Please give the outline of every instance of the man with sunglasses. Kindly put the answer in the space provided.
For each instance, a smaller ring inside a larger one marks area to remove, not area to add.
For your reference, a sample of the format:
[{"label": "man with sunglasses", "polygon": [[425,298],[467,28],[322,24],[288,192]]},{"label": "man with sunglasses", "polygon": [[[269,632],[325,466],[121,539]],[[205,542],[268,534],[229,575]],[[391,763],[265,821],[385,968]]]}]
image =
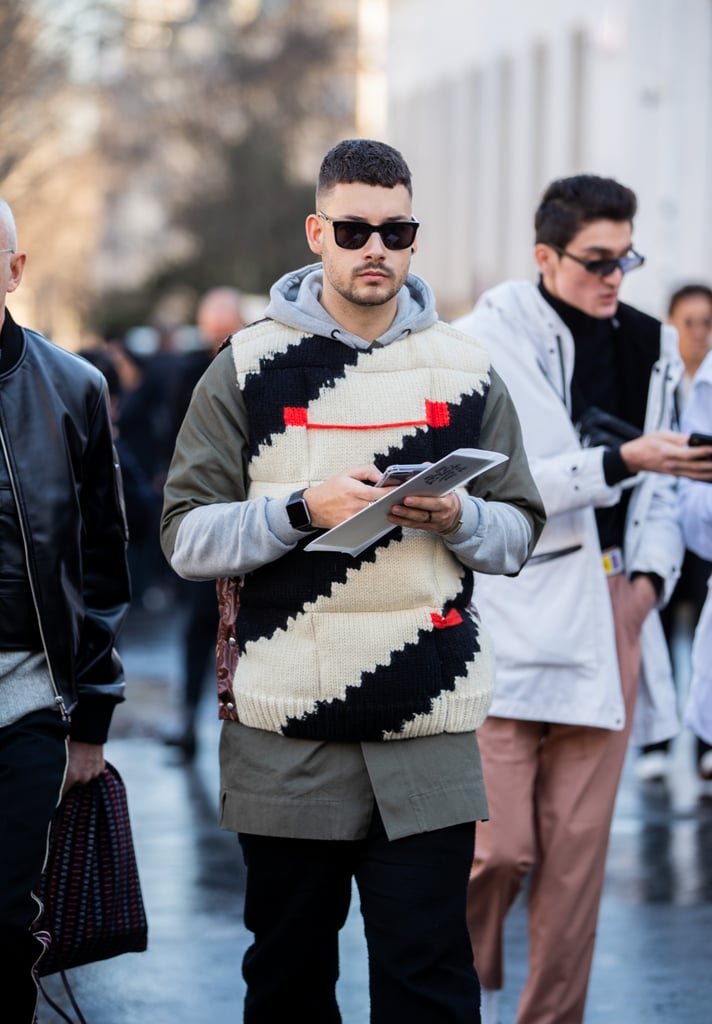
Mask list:
[{"label": "man with sunglasses", "polygon": [[546,506],[547,524],[532,558],[517,579],[482,577],[479,607],[494,635],[497,654],[497,689],[490,713],[479,734],[491,816],[478,832],[468,911],[474,954],[483,987],[483,1021],[498,1022],[497,995],[503,984],[503,921],[529,873],[529,973],[519,1004],[517,1024],[575,1024],[583,1018],[614,801],[637,706],[634,735],[639,744],[671,737],[678,725],[668,653],[656,608],[668,599],[680,570],[683,546],[675,511],[676,476],[712,481],[712,448],[688,448],[686,435],[675,433],[674,391],[682,371],[674,329],[618,300],[624,275],[644,263],[631,244],[637,197],[614,179],[579,175],[555,181],[546,189],[536,214],[534,256],[540,272],[539,282],[509,281],[487,292],[456,325],[484,341],[516,404],[531,467]]},{"label": "man with sunglasses", "polygon": [[[438,320],[430,288],[409,270],[419,227],[412,214],[411,175],[400,153],[379,141],[342,141],[323,158],[317,185],[315,212],[306,219],[307,245],[322,261],[286,275],[273,286],[266,319],[235,334],[201,379],[179,434],[165,489],[162,544],[174,569],[186,578],[241,577],[240,606],[235,625],[239,663],[225,695],[221,741],[221,825],[238,833],[247,869],[245,923],[255,937],[243,960],[246,1024],[297,1019],[333,1024],[341,1020],[335,994],[338,971],[338,934],[347,917],[353,880],[358,885],[369,953],[371,1021],[470,1024],[478,1020],[479,990],[464,913],[476,822],[487,814],[475,733],[491,700],[493,661],[485,631],[471,608],[473,571],[518,573],[542,528],[543,512],[523,452],[516,413],[482,346]],[[389,492],[375,484],[388,464],[431,462],[461,446],[499,450],[509,459],[451,495],[411,497],[391,508],[392,531],[356,556],[304,550],[316,532],[337,525]]]}]

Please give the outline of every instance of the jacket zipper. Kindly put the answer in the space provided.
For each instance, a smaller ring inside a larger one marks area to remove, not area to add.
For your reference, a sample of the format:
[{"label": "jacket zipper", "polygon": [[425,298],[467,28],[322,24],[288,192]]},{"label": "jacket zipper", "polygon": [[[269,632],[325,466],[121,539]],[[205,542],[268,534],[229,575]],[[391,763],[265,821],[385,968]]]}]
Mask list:
[{"label": "jacket zipper", "polygon": [[527,564],[535,562],[541,562],[554,560],[582,550],[583,545],[579,543],[565,548],[550,551],[539,554],[535,554],[529,557]]},{"label": "jacket zipper", "polygon": [[563,352],[563,348],[561,336],[557,334],[556,337],[557,347],[559,359],[559,365],[561,380],[561,387],[560,394],[563,402],[570,415],[571,411],[567,398],[567,392]]},{"label": "jacket zipper", "polygon": [[567,400],[566,382],[562,349],[562,341],[560,335],[555,335],[558,351],[560,378],[561,376],[560,390],[558,390],[550,372],[549,366],[537,355],[536,361],[544,379],[554,392],[564,406],[570,419],[570,412]]},{"label": "jacket zipper", "polygon": [[660,364],[660,372],[662,377],[661,396],[660,410],[658,420],[656,425],[656,429],[662,429],[662,425],[667,419],[676,425],[677,416],[672,414],[669,418],[665,415],[668,402],[668,393],[670,393],[674,413],[674,406],[675,390],[668,387],[668,382],[671,378],[669,377],[671,364],[668,362]]},{"label": "jacket zipper", "polygon": [[56,683],[42,624],[34,581],[30,569],[29,548],[26,529],[21,512],[21,506],[4,433],[0,426],[0,441],[15,504],[22,539],[29,584],[43,648],[52,686],[55,694],[55,702],[62,717],[66,722],[69,718],[63,698]]}]

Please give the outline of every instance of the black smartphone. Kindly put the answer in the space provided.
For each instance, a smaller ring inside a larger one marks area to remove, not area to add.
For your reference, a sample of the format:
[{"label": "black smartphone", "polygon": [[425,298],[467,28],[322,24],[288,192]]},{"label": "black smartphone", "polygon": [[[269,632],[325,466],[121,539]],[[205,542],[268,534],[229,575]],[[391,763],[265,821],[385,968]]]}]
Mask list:
[{"label": "black smartphone", "polygon": [[428,464],[402,464],[403,465],[389,465],[375,485],[376,487],[393,486],[398,486],[418,473],[428,468]]},{"label": "black smartphone", "polygon": [[702,433],[694,432],[689,435],[688,446],[712,446],[712,435]]}]

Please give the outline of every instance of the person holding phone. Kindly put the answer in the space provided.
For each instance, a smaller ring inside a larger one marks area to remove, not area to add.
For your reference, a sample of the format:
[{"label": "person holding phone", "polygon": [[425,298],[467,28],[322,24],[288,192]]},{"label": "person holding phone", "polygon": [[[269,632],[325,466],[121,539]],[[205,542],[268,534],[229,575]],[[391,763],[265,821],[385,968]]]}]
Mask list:
[{"label": "person holding phone", "polygon": [[[679,725],[670,661],[657,609],[666,603],[681,569],[683,544],[675,507],[677,478],[712,480],[712,451],[687,446],[687,436],[676,431],[675,392],[682,370],[674,328],[619,300],[624,277],[645,264],[632,239],[637,200],[632,190],[611,178],[582,174],[553,181],[543,193],[534,217],[536,281],[507,281],[482,294],[471,312],[454,324],[485,343],[517,406],[530,465],[546,507],[547,524],[533,555],[517,578],[482,577],[478,607],[495,634],[498,683],[490,713],[479,732],[491,817],[478,831],[468,907],[474,953],[483,986],[486,1024],[498,1021],[497,994],[503,984],[503,927],[508,912],[528,875],[529,971],[518,1006],[517,1024],[579,1024],[583,1019],[612,814],[631,729],[639,746],[675,735]],[[586,444],[576,426],[598,409],[610,429],[598,440]]]},{"label": "person holding phone", "polygon": [[[689,282],[675,289],[668,302],[667,320],[677,331],[680,357],[684,368],[676,393],[678,418],[682,417],[695,375],[712,345],[712,289],[703,282]],[[707,583],[712,564],[686,548],[679,579],[667,604],[661,611],[661,619],[672,661],[673,674],[679,694],[682,680],[678,679],[679,660],[673,657],[675,639],[679,628],[694,631],[707,595]],[[660,742],[646,745],[640,750],[634,764],[635,777],[644,784],[666,782],[672,763],[670,755],[672,740],[667,739]],[[689,439],[691,447],[697,447],[698,435]]]},{"label": "person holding phone", "polygon": [[[684,722],[695,734],[698,772],[703,784],[702,795],[712,796],[712,575],[707,582],[707,596],[695,629],[692,652],[692,677],[684,714]],[[678,509],[686,546],[701,558],[712,561],[712,486],[708,483],[682,479],[679,486]],[[712,455],[712,352],[705,358],[694,377],[691,393],[683,413],[682,429],[690,432],[689,444]]]},{"label": "person holding phone", "polygon": [[[326,154],[319,170],[314,211],[306,217],[306,243],[320,261],[285,275],[272,287],[265,319],[236,333],[199,381],[178,437],[165,488],[161,544],[174,570],[190,579],[239,576],[242,588],[235,627],[240,660],[226,701],[220,747],[222,827],[238,834],[247,868],[245,924],[255,937],[243,960],[246,1024],[295,1019],[337,1024],[338,932],[346,920],[354,878],[359,889],[368,949],[372,1022],[475,1024],[479,1019],[479,987],[465,921],[466,891],[474,843],[474,822],[488,816],[475,735],[493,696],[494,662],[485,626],[472,608],[474,573],[519,573],[543,527],[543,510],[524,455],[516,412],[482,345],[438,320],[431,288],[409,269],[420,225],[413,215],[411,174],[400,152],[375,139],[342,140]],[[376,485],[386,466],[434,462],[457,448],[472,446],[507,453],[508,459],[446,495],[410,495],[390,509],[394,529],[357,555],[305,551],[317,531],[330,529],[389,493]]]}]

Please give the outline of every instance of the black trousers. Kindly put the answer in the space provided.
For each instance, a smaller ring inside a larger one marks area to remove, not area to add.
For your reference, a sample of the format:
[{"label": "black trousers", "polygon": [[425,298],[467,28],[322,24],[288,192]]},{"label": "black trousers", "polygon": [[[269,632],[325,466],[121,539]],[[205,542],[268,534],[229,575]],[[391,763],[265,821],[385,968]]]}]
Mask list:
[{"label": "black trousers", "polygon": [[215,581],[181,581],[186,585],[187,615],[184,639],[184,700],[189,728],[194,726],[201,697],[208,678],[207,671],[209,666],[214,664],[216,642],[219,618]]},{"label": "black trousers", "polygon": [[243,974],[247,984],[244,1024],[269,1024],[298,1018],[317,1024],[338,1024],[341,1020],[335,990],[339,971],[338,936],[349,910],[353,878],[358,886],[369,958],[369,984],[372,1024],[447,1024],[480,1024],[480,993],[465,916],[467,885],[474,852],[474,822],[389,841],[376,810],[366,839],[354,841],[325,841],[275,838],[243,834],[239,836],[247,869],[245,923],[255,939],[243,958]]},{"label": "black trousers", "polygon": [[39,903],[32,893],[39,880],[45,859],[49,825],[59,798],[66,766],[67,750],[66,743],[67,727],[56,711],[48,709],[31,713],[15,723],[0,729],[0,988],[3,1006],[13,1007],[13,1024],[33,1024],[39,992],[33,969],[45,947],[31,933],[31,927],[40,910]]}]

